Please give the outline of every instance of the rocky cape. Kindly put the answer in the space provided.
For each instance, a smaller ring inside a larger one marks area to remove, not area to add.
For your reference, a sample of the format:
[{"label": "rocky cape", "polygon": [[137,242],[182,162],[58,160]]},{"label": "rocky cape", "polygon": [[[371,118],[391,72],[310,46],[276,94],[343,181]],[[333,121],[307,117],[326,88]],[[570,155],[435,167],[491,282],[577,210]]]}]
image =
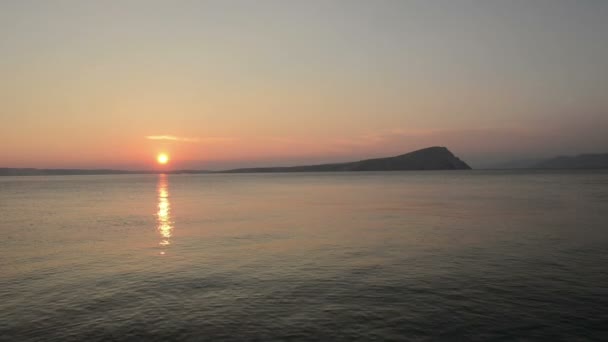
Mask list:
[{"label": "rocky cape", "polygon": [[352,162],[286,167],[272,167],[246,168],[221,171],[227,173],[269,172],[332,172],[355,171],[388,171],[411,170],[467,170],[472,168],[453,154],[445,147],[431,147],[396,156],[363,160]]},{"label": "rocky cape", "polygon": [[104,169],[47,169],[25,168],[0,168],[0,176],[69,175],[91,175],[114,174],[155,174],[159,173],[180,174],[225,173],[250,173],[273,172],[332,172],[355,171],[388,171],[411,170],[466,170],[471,169],[468,165],[453,154],[446,147],[431,147],[392,157],[369,159],[351,162],[300,166],[245,168],[219,171],[199,170],[186,170],[154,171],[147,170],[135,171]]}]

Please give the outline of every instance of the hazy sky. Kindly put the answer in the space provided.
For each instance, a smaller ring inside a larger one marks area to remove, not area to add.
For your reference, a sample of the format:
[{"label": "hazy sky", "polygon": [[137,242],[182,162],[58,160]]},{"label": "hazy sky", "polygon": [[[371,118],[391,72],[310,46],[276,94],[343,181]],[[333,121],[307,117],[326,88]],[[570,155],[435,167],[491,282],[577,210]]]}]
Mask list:
[{"label": "hazy sky", "polygon": [[589,152],[608,152],[608,0],[556,0],[284,1],[5,1],[0,3],[0,167],[101,167],[150,168],[158,151],[170,153],[174,167],[216,168],[253,165],[309,163],[393,155],[432,145],[444,145],[475,167],[505,160]]}]

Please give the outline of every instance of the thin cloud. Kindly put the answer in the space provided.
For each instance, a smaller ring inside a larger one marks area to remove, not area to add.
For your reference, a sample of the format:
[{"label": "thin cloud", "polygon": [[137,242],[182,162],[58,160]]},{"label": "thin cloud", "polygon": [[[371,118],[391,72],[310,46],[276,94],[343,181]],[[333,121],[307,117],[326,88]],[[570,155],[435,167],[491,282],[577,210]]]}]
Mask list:
[{"label": "thin cloud", "polygon": [[162,140],[167,141],[186,142],[195,143],[204,142],[208,143],[221,142],[229,142],[234,140],[234,138],[226,137],[208,137],[204,138],[190,137],[181,137],[170,135],[152,135],[150,136],[146,136],[146,139],[151,140]]}]

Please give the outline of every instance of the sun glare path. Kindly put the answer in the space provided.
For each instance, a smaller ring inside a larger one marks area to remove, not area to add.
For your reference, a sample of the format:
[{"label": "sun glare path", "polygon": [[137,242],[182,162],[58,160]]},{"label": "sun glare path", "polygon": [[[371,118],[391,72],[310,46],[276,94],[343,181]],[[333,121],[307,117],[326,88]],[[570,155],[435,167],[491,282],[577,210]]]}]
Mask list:
[{"label": "sun glare path", "polygon": [[160,234],[161,239],[159,243],[160,247],[163,248],[160,252],[161,256],[166,254],[166,249],[171,243],[172,232],[174,228],[173,223],[171,220],[171,206],[169,201],[168,178],[166,174],[160,174],[157,187],[158,193],[158,204],[156,216],[157,216],[157,229]]}]

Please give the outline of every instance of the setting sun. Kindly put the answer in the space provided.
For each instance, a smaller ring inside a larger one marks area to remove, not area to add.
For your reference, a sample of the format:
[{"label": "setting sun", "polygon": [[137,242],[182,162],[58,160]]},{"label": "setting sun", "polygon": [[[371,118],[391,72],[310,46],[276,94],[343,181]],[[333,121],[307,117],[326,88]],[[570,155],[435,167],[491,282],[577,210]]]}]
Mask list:
[{"label": "setting sun", "polygon": [[159,154],[158,154],[157,158],[157,162],[160,164],[167,164],[169,160],[169,156],[167,154],[163,153]]}]

